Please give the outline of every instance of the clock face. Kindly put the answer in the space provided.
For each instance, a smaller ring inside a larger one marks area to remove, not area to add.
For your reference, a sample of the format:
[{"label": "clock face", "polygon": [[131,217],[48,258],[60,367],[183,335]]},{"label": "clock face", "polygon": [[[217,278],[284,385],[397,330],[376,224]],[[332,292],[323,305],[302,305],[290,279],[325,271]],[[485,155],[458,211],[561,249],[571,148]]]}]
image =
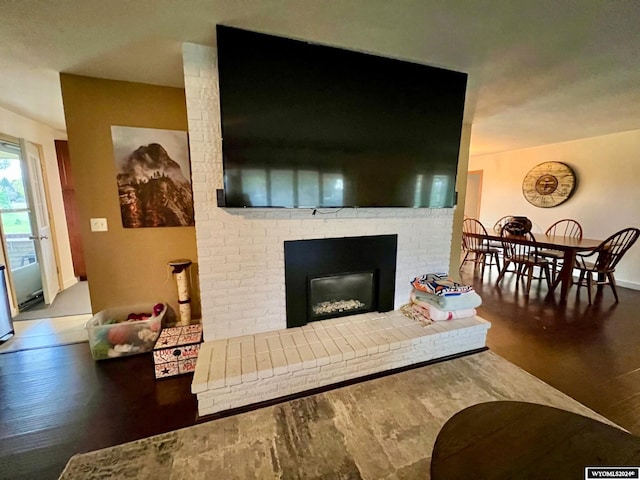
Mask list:
[{"label": "clock face", "polygon": [[566,164],[559,162],[545,162],[536,166],[529,171],[524,178],[522,187],[524,196],[528,202],[538,207],[549,208],[559,205],[568,199],[574,191],[576,184],[576,179],[574,171]]}]

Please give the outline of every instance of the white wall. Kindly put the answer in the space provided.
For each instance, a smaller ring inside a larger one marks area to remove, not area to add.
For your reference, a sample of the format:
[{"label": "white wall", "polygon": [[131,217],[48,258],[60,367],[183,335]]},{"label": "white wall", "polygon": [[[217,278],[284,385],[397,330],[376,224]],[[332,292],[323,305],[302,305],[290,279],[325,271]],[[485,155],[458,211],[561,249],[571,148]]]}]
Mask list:
[{"label": "white wall", "polygon": [[66,134],[0,107],[0,133],[19,138],[23,138],[33,143],[41,146],[44,157],[45,179],[49,192],[51,204],[51,214],[57,242],[56,248],[59,260],[59,266],[63,284],[61,288],[66,288],[77,282],[74,273],[63,201],[61,185],[58,171],[54,140],[59,139],[66,139]]},{"label": "white wall", "polygon": [[[505,215],[525,215],[534,222],[534,230],[543,231],[555,221],[564,218],[574,218],[582,225],[585,238],[603,239],[625,227],[640,227],[640,129],[627,132],[503,153],[470,157],[469,170],[483,170],[482,198],[480,220],[487,226],[492,226],[497,219]],[[554,208],[538,208],[528,203],[522,195],[522,181],[527,172],[536,165],[545,161],[559,161],[570,165],[577,174],[577,186],[570,200]],[[640,289],[640,240],[627,254],[616,269],[616,279],[621,286]]]},{"label": "white wall", "polygon": [[216,190],[223,186],[216,52],[213,48],[192,44],[183,44],[183,57],[196,223],[199,280],[202,304],[202,319],[205,340],[228,337],[286,328],[284,273],[284,240],[388,234],[398,233],[398,248],[395,302],[396,308],[408,300],[410,279],[419,274],[448,269],[451,247],[454,209],[345,209],[337,213],[313,216],[311,209],[221,209],[216,206]]}]

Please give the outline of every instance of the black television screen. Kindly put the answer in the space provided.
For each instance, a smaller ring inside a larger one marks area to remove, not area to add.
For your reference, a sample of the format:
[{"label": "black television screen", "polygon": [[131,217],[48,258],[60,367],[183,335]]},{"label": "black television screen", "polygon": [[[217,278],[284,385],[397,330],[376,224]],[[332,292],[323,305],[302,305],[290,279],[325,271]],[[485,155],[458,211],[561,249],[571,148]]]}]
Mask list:
[{"label": "black television screen", "polygon": [[224,179],[224,207],[452,207],[455,201],[455,184],[463,115],[467,75],[459,72],[217,25],[218,58]]}]

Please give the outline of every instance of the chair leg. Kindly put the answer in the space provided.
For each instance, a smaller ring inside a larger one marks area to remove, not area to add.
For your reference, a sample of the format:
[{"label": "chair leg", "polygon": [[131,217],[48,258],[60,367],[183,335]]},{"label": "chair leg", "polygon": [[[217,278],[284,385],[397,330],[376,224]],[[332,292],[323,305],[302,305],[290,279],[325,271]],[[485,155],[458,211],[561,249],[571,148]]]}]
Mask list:
[{"label": "chair leg", "polygon": [[593,280],[592,273],[590,272],[586,272],[587,283],[588,295],[588,304],[591,305],[592,303],[592,284]]},{"label": "chair leg", "polygon": [[528,275],[528,267],[525,265],[521,265],[521,268],[520,279],[522,282],[524,287],[526,287],[526,277],[524,276]]},{"label": "chair leg", "polygon": [[466,261],[467,263],[468,257],[470,252],[468,251],[467,251],[460,265],[460,270],[462,269],[465,263]]},{"label": "chair leg", "polygon": [[474,273],[475,275],[478,271],[480,264],[482,260],[482,254],[475,252],[474,255]]},{"label": "chair leg", "polygon": [[617,292],[617,287],[613,273],[607,273],[607,277],[608,279],[614,295],[616,303],[619,303],[619,300]]},{"label": "chair leg", "polygon": [[494,257],[496,265],[498,269],[499,272],[501,269],[499,258],[499,256],[497,252],[492,253],[493,258]]},{"label": "chair leg", "polygon": [[[550,277],[550,276],[554,274],[550,274],[549,267],[548,265],[545,265],[543,268],[548,289],[552,288],[551,287],[552,280]],[[552,279],[554,280],[556,279],[554,278]]]},{"label": "chair leg", "polygon": [[525,291],[525,295],[528,296],[530,291],[530,288],[534,271],[533,272],[533,267],[534,266],[530,265],[526,267],[527,277],[526,287]]},{"label": "chair leg", "polygon": [[511,262],[505,258],[503,268],[501,269],[498,277],[496,281],[496,286],[498,286],[503,278],[505,273],[506,273],[508,267]]},{"label": "chair leg", "polygon": [[525,272],[525,265],[523,264],[518,264],[516,270],[516,286],[523,278],[523,276]]},{"label": "chair leg", "polygon": [[584,284],[583,285],[584,277],[585,272],[581,270],[580,271],[580,272],[578,280],[576,285],[577,285],[576,293],[579,297],[580,289]]}]

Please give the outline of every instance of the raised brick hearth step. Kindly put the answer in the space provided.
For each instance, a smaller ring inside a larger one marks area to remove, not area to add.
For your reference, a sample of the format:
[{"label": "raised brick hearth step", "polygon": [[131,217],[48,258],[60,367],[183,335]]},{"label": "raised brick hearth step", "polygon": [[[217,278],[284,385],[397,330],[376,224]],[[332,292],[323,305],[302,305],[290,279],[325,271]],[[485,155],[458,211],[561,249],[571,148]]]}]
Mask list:
[{"label": "raised brick hearth step", "polygon": [[197,394],[199,415],[203,416],[357,378],[368,375],[482,348],[486,346],[486,334],[490,324],[479,316],[424,325],[403,315],[397,311],[382,313],[369,313],[309,323],[305,326],[205,342],[201,346],[192,384],[192,393]]}]

